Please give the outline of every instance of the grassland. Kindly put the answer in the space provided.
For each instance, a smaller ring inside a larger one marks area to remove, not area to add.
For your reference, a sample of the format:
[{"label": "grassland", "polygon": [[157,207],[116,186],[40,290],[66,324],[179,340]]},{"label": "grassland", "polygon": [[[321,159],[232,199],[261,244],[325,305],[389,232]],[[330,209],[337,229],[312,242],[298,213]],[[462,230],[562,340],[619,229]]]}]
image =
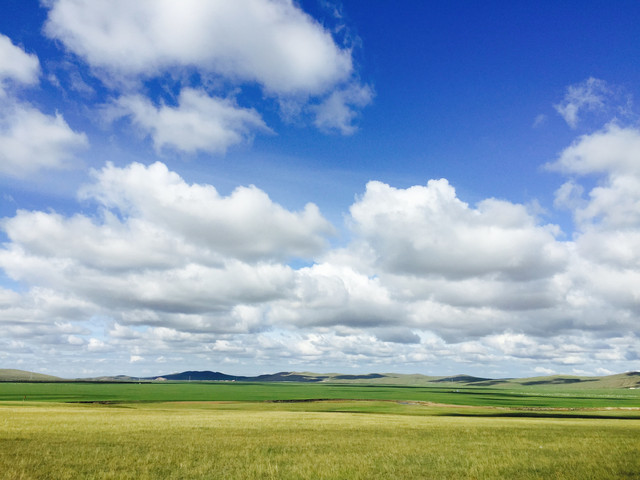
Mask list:
[{"label": "grassland", "polygon": [[598,391],[534,387],[520,388],[391,386],[307,384],[182,383],[103,384],[65,383],[4,383],[0,385],[0,479],[276,479],[359,479],[426,478],[595,479],[640,478],[640,391],[615,389]]},{"label": "grassland", "polygon": [[[21,406],[3,404],[0,408],[0,479],[76,479],[81,478],[104,479],[250,479],[271,478],[286,479],[467,478],[490,479],[502,478],[519,479],[547,478],[586,479],[637,478],[640,471],[640,422],[636,420],[552,419],[466,417],[450,417],[388,413],[344,413],[333,411],[303,411],[309,405],[252,403],[248,404],[189,403],[120,404],[116,405],[35,403]],[[365,407],[359,402],[344,402],[345,409],[361,410],[380,406],[375,402]]]},{"label": "grassland", "polygon": [[529,387],[516,386],[498,387],[425,386],[339,384],[218,382],[206,383],[110,383],[57,382],[53,383],[0,383],[0,401],[99,402],[232,401],[248,402],[263,401],[282,401],[322,399],[329,400],[387,400],[413,402],[427,402],[473,406],[563,408],[640,407],[640,390],[616,389],[582,390],[570,387],[550,387],[545,385]]}]

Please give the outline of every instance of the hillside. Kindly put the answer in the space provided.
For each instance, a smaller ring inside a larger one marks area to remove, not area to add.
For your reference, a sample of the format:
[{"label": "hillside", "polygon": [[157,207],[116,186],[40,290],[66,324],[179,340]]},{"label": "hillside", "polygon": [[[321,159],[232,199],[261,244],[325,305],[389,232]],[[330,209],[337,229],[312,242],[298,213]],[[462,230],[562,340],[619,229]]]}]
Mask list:
[{"label": "hillside", "polygon": [[31,381],[36,382],[44,382],[63,381],[64,379],[54,376],[37,373],[15,369],[0,369],[0,382],[27,382]]},{"label": "hillside", "polygon": [[301,372],[282,372],[252,376],[240,376],[230,375],[215,371],[189,371],[146,377],[132,377],[123,375],[82,378],[71,380],[49,375],[14,369],[0,369],[0,382],[54,382],[58,381],[69,382],[112,382],[116,383],[169,381],[174,382],[218,382],[222,381],[245,382],[286,382],[352,384],[423,386],[429,385],[438,386],[517,388],[534,388],[595,389],[640,388],[640,372],[630,372],[598,377],[586,377],[558,375],[539,377],[491,379],[466,375],[444,376],[428,376],[420,374],[405,374],[385,373],[353,374]]},{"label": "hillside", "polygon": [[628,372],[624,373],[598,377],[586,377],[563,375],[558,375],[539,377],[487,380],[475,383],[476,386],[508,386],[531,387],[553,387],[562,386],[563,389],[605,389],[628,388],[640,388],[640,372]]},{"label": "hillside", "polygon": [[541,377],[497,379],[491,379],[466,375],[444,376],[429,376],[418,374],[374,373],[355,375],[335,373],[289,372],[281,372],[250,377],[234,376],[208,371],[198,372],[193,371],[175,374],[163,375],[156,377],[151,377],[150,381],[159,378],[167,380],[215,381],[262,382],[291,382],[386,385],[445,385],[489,387],[556,387],[586,389],[640,388],[640,372],[631,372],[599,377],[584,377],[560,375]]},{"label": "hillside", "polygon": [[145,379],[150,380],[184,381],[233,381],[246,379],[247,377],[234,376],[225,374],[220,372],[202,371],[185,371],[185,372],[162,375],[158,377],[150,377]]},{"label": "hillside", "polygon": [[548,385],[563,385],[563,387],[571,387],[575,386],[576,388],[585,389],[616,388],[640,388],[640,372],[628,372],[624,373],[598,377],[582,377],[560,376],[547,377],[528,379],[520,379],[519,381],[523,386],[535,385],[539,386]]}]

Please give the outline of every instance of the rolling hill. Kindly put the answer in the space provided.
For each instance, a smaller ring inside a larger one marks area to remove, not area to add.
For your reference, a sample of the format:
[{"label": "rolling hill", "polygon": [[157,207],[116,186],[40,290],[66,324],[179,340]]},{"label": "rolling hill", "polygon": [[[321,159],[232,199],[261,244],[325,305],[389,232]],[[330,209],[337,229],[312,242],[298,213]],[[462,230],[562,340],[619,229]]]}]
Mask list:
[{"label": "rolling hill", "polygon": [[61,381],[65,379],[59,377],[15,369],[0,369],[0,381],[9,382],[50,382]]},{"label": "rolling hill", "polygon": [[69,379],[27,371],[12,369],[0,369],[0,382],[116,382],[154,382],[158,381],[185,382],[287,382],[392,385],[440,385],[489,387],[546,388],[562,387],[564,389],[595,389],[640,388],[640,372],[632,372],[596,377],[586,377],[558,375],[540,377],[491,379],[466,375],[444,376],[429,376],[417,374],[374,373],[355,375],[351,374],[329,373],[320,374],[309,372],[282,372],[252,376],[240,376],[230,375],[215,371],[188,371],[148,377],[132,377],[124,375]]}]

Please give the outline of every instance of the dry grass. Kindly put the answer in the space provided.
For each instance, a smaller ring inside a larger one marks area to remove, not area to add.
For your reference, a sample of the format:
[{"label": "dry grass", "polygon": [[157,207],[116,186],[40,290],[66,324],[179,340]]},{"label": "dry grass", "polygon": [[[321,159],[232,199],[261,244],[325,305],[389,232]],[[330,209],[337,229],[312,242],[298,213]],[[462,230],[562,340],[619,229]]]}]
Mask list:
[{"label": "dry grass", "polygon": [[640,478],[640,420],[496,418],[469,418],[382,414],[293,411],[286,405],[273,406],[263,411],[218,405],[175,405],[163,404],[130,406],[78,405],[31,405],[21,406],[0,406],[0,479],[232,479],[338,479],[441,478],[514,479],[553,478],[581,479]]}]

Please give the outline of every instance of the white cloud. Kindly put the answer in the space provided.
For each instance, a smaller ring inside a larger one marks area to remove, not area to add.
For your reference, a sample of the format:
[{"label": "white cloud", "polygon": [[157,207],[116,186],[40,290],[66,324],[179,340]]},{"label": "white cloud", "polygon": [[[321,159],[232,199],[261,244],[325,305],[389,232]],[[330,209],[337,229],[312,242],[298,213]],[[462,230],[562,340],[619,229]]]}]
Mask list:
[{"label": "white cloud", "polygon": [[109,164],[95,174],[96,182],[81,191],[81,198],[95,200],[108,209],[114,209],[132,220],[136,218],[177,234],[182,238],[209,251],[245,260],[284,258],[295,256],[307,257],[319,253],[325,247],[325,236],[333,233],[333,227],[324,219],[316,205],[308,203],[301,212],[292,212],[273,202],[265,192],[253,186],[236,188],[228,197],[221,196],[212,185],[187,184],[179,175],[168,170],[164,164],[158,162],[148,167],[135,163],[121,169]]},{"label": "white cloud", "polygon": [[[611,124],[599,131],[579,137],[571,146],[564,150],[551,168],[579,177],[560,187],[555,199],[572,207],[577,229],[574,234],[574,254],[567,274],[573,285],[569,300],[590,306],[583,321],[593,328],[612,330],[616,325],[622,332],[631,327],[635,317],[640,310],[640,298],[637,293],[640,282],[640,254],[637,247],[640,237],[640,130]],[[578,182],[580,177],[589,176],[597,178],[596,185],[584,194],[585,188]]]},{"label": "white cloud", "polygon": [[163,105],[157,108],[148,100],[140,95],[125,96],[118,99],[114,107],[108,109],[112,116],[131,116],[133,124],[137,126],[146,134],[151,135],[156,152],[168,147],[189,153],[200,151],[223,153],[231,146],[250,139],[254,131],[270,132],[258,113],[253,109],[239,108],[232,100],[210,97],[204,91],[192,89],[183,89],[178,98],[178,105],[174,107]]},{"label": "white cloud", "polygon": [[[369,85],[361,85],[353,66],[351,47],[337,45],[330,31],[304,12],[292,0],[244,0],[240,2],[186,0],[178,3],[171,0],[111,1],[50,0],[45,3],[50,9],[45,28],[47,36],[61,41],[66,48],[91,67],[91,71],[111,89],[126,92],[116,103],[121,115],[131,115],[134,123],[152,136],[156,150],[169,146],[185,152],[203,151],[224,153],[226,148],[250,137],[253,131],[268,131],[259,113],[251,108],[241,108],[226,97],[242,97],[243,88],[257,85],[265,95],[261,102],[276,100],[286,121],[293,121],[303,113],[312,113],[314,125],[322,130],[350,134],[356,131],[354,122],[359,110],[370,103],[374,91]],[[177,107],[152,102],[142,94],[143,81],[152,79],[165,87],[165,93],[182,89]],[[253,105],[262,104],[249,94]]]},{"label": "white cloud", "polygon": [[[574,211],[579,226],[571,240],[559,240],[559,228],[545,224],[525,206],[491,198],[470,206],[459,198],[454,188],[444,179],[403,189],[372,181],[350,208],[351,243],[327,251],[326,238],[334,230],[314,204],[293,212],[277,204],[257,187],[240,187],[224,197],[211,185],[190,184],[160,163],[119,167],[108,163],[80,193],[86,211],[94,203],[98,213],[69,215],[47,211],[21,211],[1,221],[7,240],[0,250],[0,267],[8,277],[26,287],[24,294],[0,288],[0,327],[7,336],[0,340],[0,350],[26,359],[42,344],[51,352],[81,351],[92,358],[108,354],[116,370],[136,359],[136,368],[157,369],[156,359],[163,357],[177,370],[182,357],[193,363],[236,361],[245,368],[270,370],[273,365],[370,368],[379,371],[401,364],[467,372],[468,362],[482,362],[482,370],[512,361],[534,373],[566,370],[567,366],[587,364],[610,371],[622,370],[640,357],[636,331],[640,302],[637,291],[640,284],[640,218],[636,216],[640,174],[636,169],[635,143],[640,135],[635,129],[612,126],[584,137],[562,152],[553,167],[571,176],[557,195],[557,204]],[[599,175],[596,187],[581,186],[580,175]],[[294,256],[315,264],[303,268],[286,263]]]},{"label": "white cloud", "polygon": [[352,123],[357,114],[355,108],[361,108],[369,104],[373,97],[373,90],[368,86],[363,86],[356,84],[351,84],[347,88],[333,92],[318,105],[311,107],[315,114],[314,124],[322,130],[326,130],[331,131],[335,130],[345,135],[353,134],[357,129]]},{"label": "white cloud", "polygon": [[288,0],[245,0],[241,2],[188,0],[176,2],[170,0],[106,1],[50,0],[48,4],[50,9],[45,31],[51,37],[60,40],[68,49],[81,57],[104,76],[115,78],[138,76],[148,77],[178,68],[196,67],[202,71],[245,82],[258,82],[267,92],[278,95],[299,94],[320,94],[350,77],[353,69],[350,50],[337,47],[329,33],[318,23]]},{"label": "white cloud", "polygon": [[576,242],[578,251],[582,257],[598,263],[604,263],[619,269],[640,269],[640,252],[637,247],[640,245],[640,229],[604,231],[594,227],[590,227],[578,235]]},{"label": "white cloud", "polygon": [[564,119],[571,128],[576,128],[580,119],[579,116],[583,111],[594,111],[604,109],[607,99],[612,95],[612,91],[605,81],[591,77],[582,82],[569,86],[562,102],[553,106],[556,110]]},{"label": "white cloud", "polygon": [[7,89],[12,83],[31,86],[38,84],[40,73],[40,64],[36,55],[28,54],[22,49],[14,45],[8,37],[0,34],[0,112],[0,173],[17,177],[24,177],[41,169],[58,169],[68,167],[76,152],[86,147],[88,143],[85,135],[73,131],[60,114],[48,115],[25,103],[18,101],[13,94],[7,95]]},{"label": "white cloud", "polygon": [[498,276],[479,276],[463,279],[448,279],[444,277],[429,277],[421,278],[411,275],[397,275],[388,279],[389,284],[394,286],[394,290],[403,292],[404,297],[416,300],[430,299],[452,307],[496,309],[514,313],[520,311],[539,310],[556,306],[562,302],[562,297],[565,291],[555,275],[547,278],[533,279],[526,281],[516,281]]},{"label": "white cloud", "polygon": [[73,131],[59,113],[54,116],[47,115],[27,105],[16,104],[6,106],[0,114],[0,173],[21,177],[28,175],[41,169],[55,169],[68,168],[76,153],[89,145],[85,134]]},{"label": "white cloud", "polygon": [[561,203],[567,203],[574,208],[574,216],[579,227],[585,232],[597,232],[610,231],[620,235],[640,228],[640,130],[629,127],[624,128],[611,124],[602,130],[589,135],[584,135],[562,152],[557,161],[547,166],[552,169],[579,176],[596,175],[600,177],[599,183],[588,192],[588,198],[583,198],[584,187],[573,180],[560,188],[556,193],[556,200]]},{"label": "white cloud", "polygon": [[11,39],[4,35],[0,34],[0,97],[5,96],[5,89],[8,82],[15,82],[19,84],[32,85],[37,84],[40,71],[40,65],[37,56],[33,54],[28,54],[22,49],[16,46],[12,43]]},{"label": "white cloud", "polygon": [[69,335],[68,338],[67,336],[69,344],[74,345],[84,345],[85,341],[81,338],[77,336],[73,335]]},{"label": "white cloud", "polygon": [[549,368],[541,367],[535,367],[534,370],[537,373],[544,375],[553,375],[557,373],[555,370]]},{"label": "white cloud", "polygon": [[559,209],[577,210],[579,208],[584,205],[585,201],[583,198],[584,188],[571,179],[560,186],[556,191],[554,197],[554,206]]},{"label": "white cloud", "polygon": [[5,219],[2,225],[10,241],[0,252],[0,265],[12,279],[71,295],[78,295],[94,305],[93,314],[106,314],[126,324],[169,326],[188,331],[249,332],[266,326],[263,304],[294,295],[295,279],[294,270],[278,261],[292,257],[314,255],[324,248],[325,236],[332,228],[314,205],[309,205],[301,212],[291,212],[272,202],[266,194],[254,187],[238,189],[229,197],[221,197],[212,186],[188,184],[164,165],[158,163],[148,167],[136,163],[122,169],[109,165],[96,174],[96,183],[84,189],[84,198],[98,199],[102,213],[97,217],[78,215],[67,217],[54,213],[19,211],[14,217]]},{"label": "white cloud", "polygon": [[85,342],[82,337],[89,332],[81,323],[93,312],[94,305],[76,296],[65,295],[53,289],[33,287],[23,293],[13,292],[0,288],[0,328],[3,333],[0,339],[0,351],[10,353],[12,361],[19,361],[22,356],[44,360],[53,350],[72,351],[82,348]]},{"label": "white cloud", "polygon": [[640,151],[640,130],[630,127],[621,127],[612,122],[601,130],[594,133],[580,136],[573,144],[564,150],[556,162],[552,163],[547,167],[566,173],[582,175],[596,173],[600,174],[612,172],[640,174],[640,162],[638,162],[638,151]]},{"label": "white cloud", "polygon": [[452,279],[496,274],[514,280],[527,280],[544,277],[562,269],[566,259],[565,249],[554,240],[559,231],[554,225],[538,226],[536,220],[524,206],[494,199],[486,199],[473,208],[457,198],[455,191],[445,179],[429,181],[426,186],[415,186],[405,189],[397,189],[380,182],[369,182],[365,193],[350,209],[354,230],[371,245],[378,265],[392,272],[420,276],[442,276]]},{"label": "white cloud", "polygon": [[99,340],[96,338],[90,338],[88,343],[87,346],[87,350],[90,352],[107,352],[111,350],[111,349],[106,343],[101,340]]},{"label": "white cloud", "polygon": [[[630,127],[620,127],[612,123],[605,128],[592,134],[579,137],[572,145],[563,151],[557,161],[549,165],[549,168],[578,176],[597,175],[601,177],[600,183],[588,192],[588,199],[580,200],[574,204],[574,216],[578,225],[587,231],[594,224],[599,230],[610,229],[640,228],[640,130]],[[570,187],[563,186],[556,194],[556,199],[562,202]],[[584,188],[572,181],[574,193]]]},{"label": "white cloud", "polygon": [[323,263],[297,270],[295,289],[290,297],[274,303],[271,308],[269,317],[273,323],[281,325],[286,324],[302,327],[317,326],[334,326],[339,325],[362,328],[400,325],[406,317],[403,306],[392,298],[377,278],[373,278],[356,271],[349,267],[327,263]]}]

